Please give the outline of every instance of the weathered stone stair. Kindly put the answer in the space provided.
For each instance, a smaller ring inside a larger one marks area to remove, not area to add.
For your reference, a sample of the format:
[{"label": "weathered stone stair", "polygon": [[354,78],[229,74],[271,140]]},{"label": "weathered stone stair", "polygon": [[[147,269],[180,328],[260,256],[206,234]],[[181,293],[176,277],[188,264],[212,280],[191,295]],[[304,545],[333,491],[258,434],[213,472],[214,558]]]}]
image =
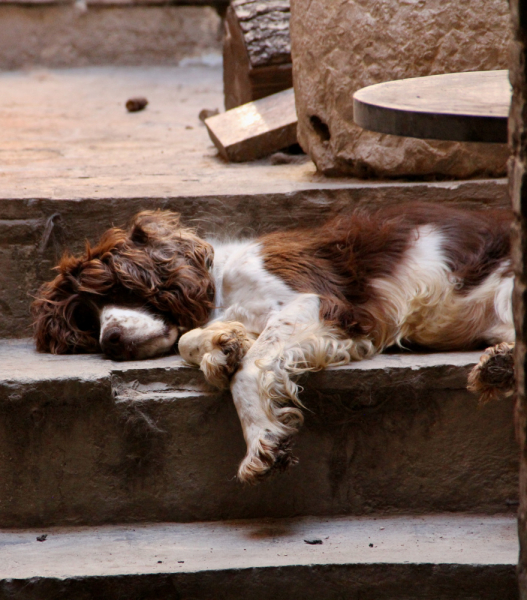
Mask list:
[{"label": "weathered stone stair", "polygon": [[[0,148],[9,149],[0,178],[0,359],[0,528],[0,599],[162,599],[273,598],[501,600],[516,598],[515,570],[516,554],[517,455],[510,399],[482,406],[465,389],[467,372],[478,359],[479,353],[387,354],[365,362],[314,374],[303,381],[306,421],[295,446],[300,465],[255,487],[240,486],[234,476],[245,449],[240,427],[230,397],[208,388],[199,371],[184,366],[177,356],[139,362],[116,363],[97,356],[53,356],[36,354],[29,340],[16,339],[29,335],[28,297],[48,277],[64,246],[79,252],[86,237],[95,240],[110,224],[123,225],[138,209],[159,207],[174,209],[202,232],[252,235],[273,229],[308,224],[354,207],[415,199],[464,205],[507,205],[506,181],[434,182],[369,182],[319,179],[307,158],[301,164],[273,165],[270,159],[247,165],[225,165],[217,157],[196,115],[201,108],[221,108],[221,73],[213,68],[116,69],[112,68],[0,74],[4,100],[0,110]],[[151,101],[145,112],[127,116],[122,106],[130,94],[145,93]],[[316,537],[324,543],[311,546],[303,541]]]},{"label": "weathered stone stair", "polygon": [[510,516],[435,515],[426,517],[336,517],[179,524],[143,524],[132,527],[116,526],[58,529],[46,529],[47,537],[43,543],[37,541],[43,530],[21,530],[1,533],[3,544],[0,548],[0,599],[5,600],[27,600],[57,598],[92,600],[170,600],[187,598],[234,600],[249,598],[257,600],[287,600],[299,598],[310,600],[374,599],[379,600],[433,599],[448,600],[512,600],[517,598],[515,567],[517,552],[516,521]]},{"label": "weathered stone stair", "polygon": [[[513,432],[511,400],[482,406],[464,389],[468,370],[477,359],[478,353],[394,354],[312,375],[305,383],[306,422],[296,444],[300,465],[255,487],[244,487],[233,478],[245,447],[231,399],[208,388],[199,371],[184,366],[178,357],[118,364],[97,356],[53,356],[36,354],[29,342],[14,340],[0,343],[0,526],[34,529],[0,530],[0,598],[9,598],[319,598],[516,598],[515,567],[517,548],[515,520],[517,453]],[[315,538],[324,543],[311,546],[303,541]],[[45,543],[36,539],[45,533]]]},{"label": "weathered stone stair", "polygon": [[207,387],[200,371],[184,366],[178,356],[139,362],[117,363],[94,356],[59,357],[36,354],[26,342],[11,341],[0,344],[0,397],[2,420],[0,439],[0,524],[7,526],[38,526],[149,521],[183,521],[309,515],[364,514],[391,512],[418,513],[445,511],[507,512],[516,502],[516,450],[511,417],[511,400],[478,407],[477,400],[465,390],[467,370],[477,361],[477,354],[384,355],[365,362],[312,375],[305,382],[306,421],[295,448],[301,463],[289,472],[253,488],[240,485],[235,478],[237,466],[246,452],[240,426],[230,398]]}]

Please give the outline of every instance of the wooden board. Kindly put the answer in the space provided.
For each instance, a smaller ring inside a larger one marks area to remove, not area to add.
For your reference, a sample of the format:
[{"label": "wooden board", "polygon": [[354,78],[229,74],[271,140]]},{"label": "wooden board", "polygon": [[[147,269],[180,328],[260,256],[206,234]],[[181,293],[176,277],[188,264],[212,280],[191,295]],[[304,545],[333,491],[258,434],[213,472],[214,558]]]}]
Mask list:
[{"label": "wooden board", "polygon": [[225,106],[227,110],[243,104],[292,87],[292,72],[289,29],[289,0],[234,0],[226,12],[225,25],[224,48],[223,54]]},{"label": "wooden board", "polygon": [[383,133],[412,137],[456,141],[507,143],[507,124],[511,95],[508,71],[499,70],[448,74],[393,81],[366,87],[356,92],[353,97],[355,122],[363,128]]},{"label": "wooden board", "polygon": [[266,156],[276,151],[296,143],[297,139],[296,134],[297,120],[293,88],[256,101],[245,104],[221,114],[206,119],[205,124],[212,140],[221,154],[226,160],[234,162],[245,162]]}]

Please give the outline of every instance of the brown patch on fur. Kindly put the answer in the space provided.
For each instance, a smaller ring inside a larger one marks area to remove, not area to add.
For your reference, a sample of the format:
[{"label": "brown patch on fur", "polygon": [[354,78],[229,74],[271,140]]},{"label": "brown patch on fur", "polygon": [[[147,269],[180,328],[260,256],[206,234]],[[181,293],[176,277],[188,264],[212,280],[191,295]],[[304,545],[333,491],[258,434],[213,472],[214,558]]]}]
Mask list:
[{"label": "brown patch on fur", "polygon": [[392,206],[375,211],[357,210],[352,215],[335,218],[319,228],[273,233],[262,238],[264,264],[266,269],[279,277],[297,292],[319,294],[321,298],[321,318],[338,327],[349,337],[368,336],[375,342],[380,336],[377,319],[366,309],[366,304],[379,303],[371,286],[372,280],[390,275],[401,261],[405,252],[415,237],[415,228],[431,223],[445,234],[444,250],[448,266],[459,281],[460,294],[466,292],[479,284],[510,254],[509,228],[512,216],[510,211],[501,210],[483,211],[466,211],[429,204],[416,203]]},{"label": "brown patch on fur", "polygon": [[66,253],[56,269],[60,272],[54,280],[43,285],[32,307],[37,350],[57,354],[81,352],[95,352],[99,350],[98,335],[99,331],[98,307],[103,304],[115,303],[146,307],[177,325],[191,329],[206,322],[213,307],[214,284],[208,268],[213,258],[213,248],[194,234],[192,230],[181,227],[178,214],[165,211],[145,211],[136,215],[128,231],[113,227],[103,235],[98,245],[92,248],[87,242],[85,253],[78,258]]},{"label": "brown patch on fur", "polygon": [[[472,211],[464,211],[449,207],[418,204],[419,205],[408,204],[394,209],[416,225],[435,224],[444,235],[443,250],[452,273],[460,282],[459,291],[466,294],[479,285],[506,259],[510,256],[511,248],[510,234],[512,219],[512,210],[495,209]],[[382,212],[389,217],[391,210]],[[512,268],[505,274],[512,275]]]}]

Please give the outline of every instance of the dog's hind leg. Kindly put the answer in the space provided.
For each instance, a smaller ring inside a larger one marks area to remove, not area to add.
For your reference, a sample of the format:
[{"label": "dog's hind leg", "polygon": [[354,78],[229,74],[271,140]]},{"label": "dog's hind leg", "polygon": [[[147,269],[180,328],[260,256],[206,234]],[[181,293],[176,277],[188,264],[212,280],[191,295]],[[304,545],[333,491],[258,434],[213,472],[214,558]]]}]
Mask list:
[{"label": "dog's hind leg", "polygon": [[503,342],[495,346],[486,349],[479,362],[470,372],[468,378],[468,390],[479,395],[481,404],[503,397],[511,396],[515,390],[514,349],[514,344]]},{"label": "dog's hind leg", "polygon": [[238,478],[243,481],[253,483],[263,478],[273,470],[282,470],[296,462],[291,449],[292,438],[303,422],[302,405],[298,397],[299,387],[295,380],[299,374],[370,357],[375,353],[373,344],[368,339],[356,340],[344,339],[340,331],[321,322],[319,317],[320,301],[318,296],[311,294],[303,294],[270,319],[265,329],[244,358],[241,368],[233,378],[232,390],[234,402],[240,418],[247,446],[247,454],[238,471]]}]

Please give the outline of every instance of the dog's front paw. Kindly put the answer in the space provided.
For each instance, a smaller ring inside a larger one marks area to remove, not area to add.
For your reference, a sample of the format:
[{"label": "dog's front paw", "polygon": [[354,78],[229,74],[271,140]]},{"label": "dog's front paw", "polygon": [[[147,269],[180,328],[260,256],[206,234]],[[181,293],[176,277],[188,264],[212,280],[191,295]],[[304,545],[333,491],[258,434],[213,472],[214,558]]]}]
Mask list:
[{"label": "dog's front paw", "polygon": [[238,471],[238,479],[244,483],[254,484],[258,483],[273,473],[278,472],[282,472],[290,466],[294,466],[298,463],[298,459],[292,454],[292,435],[281,435],[267,430],[261,434],[251,446],[245,458],[241,464]]},{"label": "dog's front paw", "polygon": [[509,396],[514,392],[515,386],[514,357],[514,344],[510,344],[504,342],[487,349],[480,359],[479,363],[469,373],[467,390],[480,395],[480,402],[483,403],[505,396]]},{"label": "dog's front paw", "polygon": [[245,355],[254,342],[255,337],[250,335],[242,324],[238,322],[227,322],[220,323],[212,330],[210,339],[211,349],[203,355],[200,366],[208,382],[217,387],[222,388],[228,388],[233,374],[238,370],[239,366]]},{"label": "dog's front paw", "polygon": [[182,357],[188,362],[199,366],[210,384],[221,389],[229,387],[231,377],[237,370],[243,358],[257,337],[249,333],[240,322],[216,322],[203,329],[199,328],[184,334],[179,340],[179,350]]}]

